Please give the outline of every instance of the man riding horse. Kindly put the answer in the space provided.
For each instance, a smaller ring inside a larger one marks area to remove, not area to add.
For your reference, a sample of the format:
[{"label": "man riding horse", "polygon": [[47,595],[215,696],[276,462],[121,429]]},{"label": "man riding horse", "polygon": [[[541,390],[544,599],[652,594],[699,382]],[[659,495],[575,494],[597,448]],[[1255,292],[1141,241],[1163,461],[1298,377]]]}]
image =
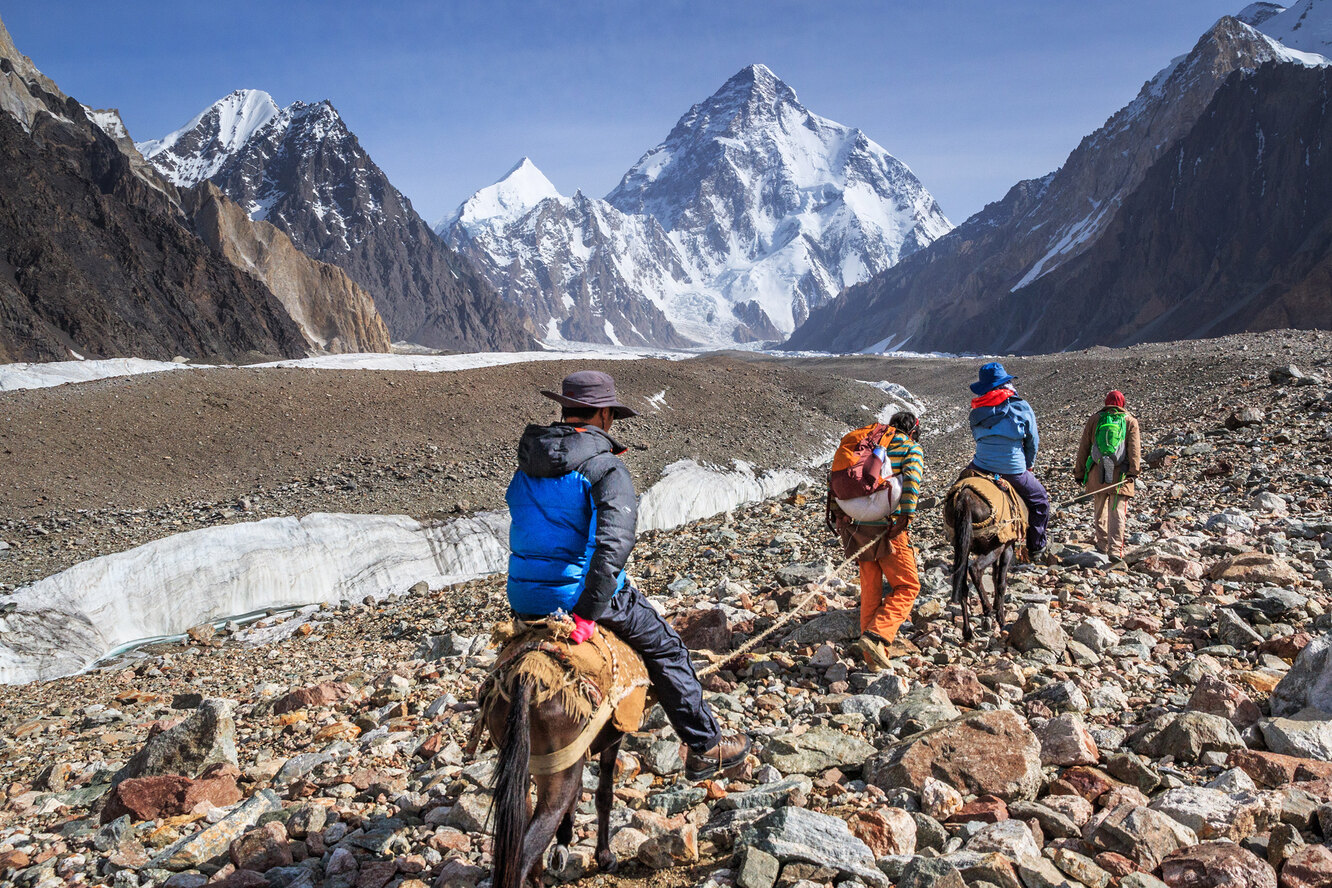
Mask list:
[{"label": "man riding horse", "polygon": [[969,422],[977,446],[970,468],[986,474],[999,476],[1009,483],[1029,508],[1029,521],[1026,543],[1030,557],[1035,562],[1047,547],[1047,530],[1049,518],[1049,502],[1046,490],[1032,471],[1039,448],[1039,437],[1035,415],[1030,405],[1016,393],[1011,383],[1017,378],[1006,372],[1001,362],[990,362],[980,368],[978,381],[969,386],[976,397],[972,399]]},{"label": "man riding horse", "polygon": [[519,619],[538,620],[558,611],[570,613],[576,625],[570,637],[576,645],[589,640],[601,625],[641,655],[654,691],[675,731],[688,748],[685,766],[687,779],[700,780],[740,764],[749,752],[751,740],[745,735],[722,731],[706,701],[685,645],[677,633],[629,581],[624,568],[635,542],[637,501],[630,472],[618,457],[625,450],[607,434],[614,420],[633,417],[637,413],[618,401],[612,377],[604,373],[585,369],[565,377],[560,393],[541,392],[562,406],[562,421],[547,426],[528,425],[518,446],[518,467],[505,495],[511,516],[508,600]]}]

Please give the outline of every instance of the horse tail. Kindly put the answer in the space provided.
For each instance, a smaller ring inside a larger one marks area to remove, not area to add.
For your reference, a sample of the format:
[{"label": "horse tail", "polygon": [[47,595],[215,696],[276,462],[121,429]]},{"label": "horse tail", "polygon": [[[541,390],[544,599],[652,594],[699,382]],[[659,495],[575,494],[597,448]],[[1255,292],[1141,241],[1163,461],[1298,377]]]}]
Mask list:
[{"label": "horse tail", "polygon": [[952,580],[954,601],[965,604],[968,593],[968,568],[973,538],[973,518],[974,494],[964,487],[958,494],[954,502],[954,562]]},{"label": "horse tail", "polygon": [[530,762],[531,744],[529,711],[532,697],[532,687],[529,681],[520,679],[513,693],[495,768],[497,776],[493,801],[495,831],[493,851],[493,888],[519,888],[523,878],[522,868],[523,846],[529,818]]}]

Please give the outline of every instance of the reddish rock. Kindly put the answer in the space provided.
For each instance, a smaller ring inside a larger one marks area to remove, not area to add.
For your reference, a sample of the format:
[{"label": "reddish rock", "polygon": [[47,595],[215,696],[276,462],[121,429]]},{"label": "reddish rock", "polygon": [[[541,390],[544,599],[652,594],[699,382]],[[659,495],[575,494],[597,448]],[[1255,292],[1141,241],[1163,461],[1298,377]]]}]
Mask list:
[{"label": "reddish rock", "polygon": [[1312,636],[1307,632],[1297,632],[1291,635],[1269,639],[1260,644],[1258,648],[1259,653],[1268,653],[1290,662],[1312,641]]},{"label": "reddish rock", "polygon": [[1134,872],[1140,872],[1141,868],[1128,858],[1116,852],[1107,851],[1095,855],[1094,860],[1096,864],[1116,878],[1122,878]]},{"label": "reddish rock", "polygon": [[277,866],[291,866],[294,860],[284,824],[276,821],[272,821],[262,826],[248,831],[231,843],[229,854],[231,860],[238,870],[249,870],[261,873]]},{"label": "reddish rock", "polygon": [[932,683],[943,691],[954,705],[975,709],[983,702],[986,690],[973,670],[958,665],[950,665],[941,670],[933,676]]},{"label": "reddish rock", "polygon": [[356,888],[383,888],[396,874],[398,867],[396,860],[366,860],[360,867],[356,883]]},{"label": "reddish rock", "polygon": [[28,854],[21,850],[16,849],[4,852],[0,852],[0,874],[14,871],[26,868],[31,864],[31,859]]},{"label": "reddish rock", "polygon": [[1124,785],[1114,779],[1104,772],[1096,768],[1088,766],[1076,766],[1067,768],[1062,774],[1060,778],[1063,782],[1072,787],[1075,793],[1090,802],[1096,803],[1100,796],[1109,791]]},{"label": "reddish rock", "polygon": [[994,796],[984,796],[964,805],[958,811],[948,818],[948,822],[959,823],[974,821],[989,823],[995,823],[1009,818],[1008,808],[1004,801]]},{"label": "reddish rock", "polygon": [[1094,740],[1081,717],[1074,713],[1067,713],[1048,720],[1033,729],[1040,743],[1042,764],[1062,766],[1094,765],[1099,761],[1099,751]]},{"label": "reddish rock", "polygon": [[270,883],[262,874],[248,870],[237,870],[237,871],[217,881],[209,883],[209,888],[267,888]]},{"label": "reddish rock", "polygon": [[939,779],[962,791],[980,795],[991,794],[1006,800],[1033,799],[1041,783],[1040,745],[1023,718],[1012,711],[996,710],[976,713],[959,722],[950,723],[898,750],[887,750],[870,759],[864,766],[865,781],[882,788],[906,787],[920,794],[928,778]]},{"label": "reddish rock", "polygon": [[1332,777],[1332,763],[1264,751],[1244,749],[1230,751],[1227,758],[1227,767],[1240,768],[1261,787],[1277,788],[1291,782],[1319,780]]},{"label": "reddish rock", "polygon": [[725,613],[719,608],[691,610],[679,616],[672,623],[688,648],[722,652],[728,651],[731,647],[732,631]]},{"label": "reddish rock", "polygon": [[652,869],[664,869],[675,866],[697,862],[699,858],[697,825],[686,823],[677,829],[650,837],[640,845],[637,854],[637,859]]},{"label": "reddish rock", "polygon": [[1176,556],[1169,556],[1151,555],[1134,564],[1133,570],[1156,578],[1173,577],[1194,580],[1201,580],[1204,574],[1204,568],[1200,562]]},{"label": "reddish rock", "polygon": [[441,733],[434,733],[418,746],[414,753],[416,757],[427,761],[439,753],[444,746],[447,738]]},{"label": "reddish rock", "polygon": [[1295,852],[1286,862],[1281,871],[1280,878],[1280,888],[1332,888],[1332,850],[1323,845],[1308,845]]},{"label": "reddish rock", "polygon": [[1248,552],[1218,562],[1209,572],[1209,578],[1215,580],[1228,580],[1241,583],[1254,583],[1267,585],[1286,586],[1298,585],[1302,579],[1301,575],[1281,556],[1254,551]]},{"label": "reddish rock", "polygon": [[868,845],[876,858],[888,855],[910,855],[915,853],[917,829],[915,821],[908,812],[899,808],[882,808],[858,811],[847,820],[852,833]]},{"label": "reddish rock", "polygon": [[242,795],[235,782],[240,772],[233,766],[221,763],[208,769],[200,779],[195,780],[179,775],[168,775],[126,779],[112,788],[101,816],[102,823],[107,823],[127,814],[135,821],[152,820],[187,814],[204,801],[221,808],[241,801]]},{"label": "reddish rock", "polygon": [[273,713],[279,715],[290,711],[334,705],[349,697],[353,692],[351,686],[341,682],[325,682],[311,687],[300,688],[289,693],[274,703]]},{"label": "reddish rock", "polygon": [[1180,849],[1165,857],[1160,866],[1162,879],[1171,888],[1277,888],[1276,875],[1268,863],[1240,846],[1230,842],[1211,841]]},{"label": "reddish rock", "polygon": [[1239,686],[1210,675],[1205,675],[1199,681],[1190,698],[1188,706],[1191,710],[1224,717],[1237,727],[1243,729],[1255,724],[1263,715],[1256,705]]}]

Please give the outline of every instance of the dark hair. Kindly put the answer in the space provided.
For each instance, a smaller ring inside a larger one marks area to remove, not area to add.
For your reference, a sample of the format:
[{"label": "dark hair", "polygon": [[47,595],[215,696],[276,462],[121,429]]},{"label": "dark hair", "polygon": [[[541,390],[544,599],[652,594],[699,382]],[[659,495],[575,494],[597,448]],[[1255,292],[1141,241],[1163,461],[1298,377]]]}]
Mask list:
[{"label": "dark hair", "polygon": [[593,407],[583,407],[563,406],[561,414],[562,420],[589,421],[595,417],[601,408]]},{"label": "dark hair", "polygon": [[920,428],[920,422],[916,415],[908,411],[899,411],[890,418],[888,425],[905,433],[914,439],[918,436]]}]

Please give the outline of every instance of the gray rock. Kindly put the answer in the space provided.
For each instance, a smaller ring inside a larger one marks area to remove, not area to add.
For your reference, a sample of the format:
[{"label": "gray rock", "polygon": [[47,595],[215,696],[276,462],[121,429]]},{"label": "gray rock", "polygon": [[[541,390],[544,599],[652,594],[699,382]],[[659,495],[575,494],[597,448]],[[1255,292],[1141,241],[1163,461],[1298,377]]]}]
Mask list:
[{"label": "gray rock", "polygon": [[1070,817],[1039,802],[1016,801],[1008,805],[1009,816],[1019,821],[1035,819],[1047,838],[1081,838],[1081,829]]},{"label": "gray rock", "polygon": [[1316,708],[1310,707],[1301,710],[1288,717],[1281,717],[1261,720],[1258,725],[1267,746],[1273,752],[1324,761],[1332,761],[1332,713]]},{"label": "gray rock", "polygon": [[968,888],[958,869],[951,863],[942,859],[921,857],[917,856],[905,867],[896,883],[896,888]]},{"label": "gray rock", "polygon": [[1041,701],[1057,712],[1085,712],[1089,707],[1087,699],[1078,686],[1073,681],[1061,681],[1048,684],[1028,695],[1027,699]]},{"label": "gray rock", "polygon": [[798,563],[790,564],[778,569],[776,576],[779,584],[784,587],[803,586],[808,583],[817,583],[826,577],[830,568],[829,564],[824,562],[802,564]]},{"label": "gray rock", "polygon": [[1011,626],[1009,632],[1009,643],[1018,650],[1025,652],[1040,649],[1050,651],[1057,656],[1062,655],[1066,647],[1067,639],[1063,629],[1044,603],[1025,607]]},{"label": "gray rock", "polygon": [[876,888],[887,888],[888,880],[875,866],[873,854],[867,845],[852,834],[844,820],[797,807],[779,808],[755,823],[740,836],[739,843],[759,848],[785,864],[794,861],[801,861],[831,869],[849,878],[859,880]]},{"label": "gray rock", "polygon": [[1102,851],[1110,851],[1124,855],[1145,869],[1154,870],[1167,855],[1181,848],[1197,844],[1198,839],[1194,832],[1166,815],[1148,808],[1126,804],[1113,809],[1090,830],[1087,839],[1092,847]]},{"label": "gray rock", "polygon": [[900,737],[905,737],[927,729],[939,723],[956,718],[960,715],[943,690],[934,686],[917,685],[898,702],[880,710],[880,722],[885,730]]},{"label": "gray rock", "polygon": [[316,753],[302,753],[291,757],[282,766],[273,780],[273,785],[280,787],[284,786],[292,781],[309,773],[320,765],[334,760],[334,756],[321,752]]},{"label": "gray rock", "polygon": [[1017,869],[1023,884],[1027,888],[1081,888],[1081,884],[1069,878],[1048,860],[1040,857],[1020,859],[1017,864]]},{"label": "gray rock", "polygon": [[903,677],[890,673],[885,673],[878,677],[866,687],[864,694],[881,697],[893,703],[900,701],[910,690],[910,683]]},{"label": "gray rock", "polygon": [[862,714],[870,723],[877,723],[880,719],[880,711],[891,702],[886,697],[867,693],[848,697],[841,702],[840,709],[843,714]]},{"label": "gray rock", "polygon": [[766,784],[744,792],[729,794],[716,802],[716,809],[721,811],[745,809],[768,809],[784,805],[793,794],[808,795],[812,790],[813,786],[811,778],[803,774],[797,774],[774,783]]},{"label": "gray rock", "polygon": [[415,657],[428,661],[467,656],[485,647],[487,642],[485,636],[466,636],[451,632],[444,635],[426,636],[418,646]]},{"label": "gray rock", "polygon": [[144,745],[113,777],[112,784],[116,785],[128,778],[176,774],[195,778],[207,767],[216,763],[238,764],[235,740],[234,701],[206,698],[194,712],[178,725],[149,738]]},{"label": "gray rock", "polygon": [[491,795],[481,792],[464,792],[459,798],[444,821],[444,825],[467,832],[482,833],[487,830],[492,806]]},{"label": "gray rock", "polygon": [[1152,758],[1159,758],[1169,755],[1182,762],[1197,762],[1204,752],[1223,752],[1246,747],[1235,725],[1223,717],[1199,712],[1181,712],[1160,715],[1131,735],[1127,742],[1134,751]]},{"label": "gray rock", "polygon": [[776,857],[755,847],[745,849],[744,857],[736,877],[736,883],[742,888],[772,888],[776,881],[780,870],[780,863]]},{"label": "gray rock", "polygon": [[1311,707],[1332,713],[1332,632],[1314,639],[1299,653],[1290,669],[1270,695],[1270,711],[1273,716],[1292,716],[1304,709]]},{"label": "gray rock", "polygon": [[948,841],[949,835],[945,827],[932,817],[920,812],[910,812],[916,826],[916,834],[917,852],[928,849],[940,851],[944,848]]},{"label": "gray rock", "polygon": [[858,767],[877,751],[874,745],[864,740],[834,728],[819,726],[798,735],[781,735],[770,739],[762,754],[762,759],[785,774],[802,773],[817,773],[833,767],[845,768]]},{"label": "gray rock", "polygon": [[826,612],[801,625],[785,637],[785,641],[790,644],[813,644],[830,641],[846,641],[859,637],[860,631],[859,612],[857,608]]},{"label": "gray rock", "polygon": [[1205,524],[1207,530],[1215,532],[1225,530],[1229,530],[1241,533],[1248,533],[1254,529],[1255,523],[1249,515],[1241,510],[1234,508],[1228,508],[1219,513],[1213,515],[1208,518]]},{"label": "gray rock", "polygon": [[1018,861],[1040,857],[1041,850],[1030,828],[1023,821],[1016,819],[1009,819],[983,825],[966,843],[966,850],[978,853],[998,852],[1011,860]]},{"label": "gray rock", "polygon": [[1120,637],[1107,623],[1097,617],[1089,617],[1081,622],[1073,632],[1073,638],[1093,651],[1100,654],[1118,645]]},{"label": "gray rock", "polygon": [[643,766],[650,772],[659,776],[667,776],[681,771],[685,765],[680,752],[680,744],[676,739],[654,741],[643,754]]},{"label": "gray rock", "polygon": [[1262,642],[1262,637],[1249,624],[1228,608],[1219,608],[1215,629],[1217,637],[1222,643],[1229,644],[1239,650],[1246,650]]},{"label": "gray rock", "polygon": [[1281,807],[1279,796],[1274,793],[1250,791],[1231,793],[1205,787],[1185,786],[1167,790],[1152,801],[1149,806],[1153,810],[1159,811],[1191,829],[1201,840],[1224,839],[1239,841],[1251,835],[1266,833],[1280,819]]},{"label": "gray rock", "polygon": [[148,864],[148,868],[178,871],[197,868],[202,864],[226,854],[232,842],[257,822],[264,814],[281,810],[281,799],[270,790],[264,788],[228,814],[221,820],[197,832],[186,836],[162,850]]}]

